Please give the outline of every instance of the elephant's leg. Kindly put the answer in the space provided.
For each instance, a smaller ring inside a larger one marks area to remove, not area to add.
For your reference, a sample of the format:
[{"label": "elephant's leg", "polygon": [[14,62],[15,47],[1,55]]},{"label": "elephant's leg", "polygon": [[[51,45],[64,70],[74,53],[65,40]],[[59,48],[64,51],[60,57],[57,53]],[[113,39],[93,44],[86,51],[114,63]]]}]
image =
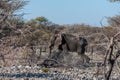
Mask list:
[{"label": "elephant's leg", "polygon": [[85,53],[85,48],[79,45],[78,47],[77,45],[77,52],[80,57],[81,57],[81,61],[84,63],[86,60],[85,61],[85,56],[84,51]]},{"label": "elephant's leg", "polygon": [[81,58],[81,59],[83,63],[89,63],[90,59],[86,54],[85,56],[85,47],[82,47],[77,50],[79,56],[80,54]]},{"label": "elephant's leg", "polygon": [[52,49],[49,49],[49,56],[47,57],[51,57],[51,55]]},{"label": "elephant's leg", "polygon": [[62,49],[63,44],[61,44],[58,46],[58,50],[63,51],[63,47]]},{"label": "elephant's leg", "polygon": [[78,55],[82,55],[85,54],[85,47],[83,46],[78,46],[77,49]]},{"label": "elephant's leg", "polygon": [[47,57],[51,57],[52,49],[54,48],[54,44],[51,44],[49,47],[49,56]]},{"label": "elephant's leg", "polygon": [[66,53],[68,52],[68,49],[67,44],[64,44],[63,46],[62,44],[63,52]]},{"label": "elephant's leg", "polygon": [[81,50],[81,54],[85,54],[85,47],[82,47]]},{"label": "elephant's leg", "polygon": [[53,59],[57,60],[62,52],[63,51],[62,46],[62,44],[61,44],[56,47],[58,47],[56,51],[54,52],[53,53],[51,57]]},{"label": "elephant's leg", "polygon": [[82,54],[82,50],[81,46],[77,46],[77,51],[78,55],[81,55]]},{"label": "elephant's leg", "polygon": [[90,58],[86,55],[84,54],[82,55],[83,63],[89,63],[90,62]]}]

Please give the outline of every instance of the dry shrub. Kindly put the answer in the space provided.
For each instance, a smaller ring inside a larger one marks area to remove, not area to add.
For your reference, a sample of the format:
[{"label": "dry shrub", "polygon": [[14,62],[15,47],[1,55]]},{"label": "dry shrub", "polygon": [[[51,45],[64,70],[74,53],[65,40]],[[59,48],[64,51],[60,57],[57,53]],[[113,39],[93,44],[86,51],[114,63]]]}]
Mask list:
[{"label": "dry shrub", "polygon": [[21,62],[20,60],[20,63],[29,64],[27,65],[32,65],[37,63],[37,58],[35,53],[33,53],[32,49],[28,48],[27,48],[23,49],[21,56],[22,60]]},{"label": "dry shrub", "polygon": [[74,67],[78,67],[82,68],[83,67],[89,63],[90,59],[87,55],[78,55],[77,53],[73,52],[63,52],[59,53],[57,52],[56,54],[55,52],[51,58],[55,60],[61,64],[65,66]]}]

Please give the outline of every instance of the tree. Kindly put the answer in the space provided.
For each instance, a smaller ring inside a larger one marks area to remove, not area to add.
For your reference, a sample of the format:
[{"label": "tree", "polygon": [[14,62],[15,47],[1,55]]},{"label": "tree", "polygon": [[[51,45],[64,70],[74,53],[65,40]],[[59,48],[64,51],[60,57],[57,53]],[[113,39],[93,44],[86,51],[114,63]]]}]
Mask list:
[{"label": "tree", "polygon": [[25,0],[0,0],[0,39],[3,37],[8,36],[12,33],[10,32],[15,32],[15,29],[23,26],[24,23],[22,19],[23,13],[18,13],[19,10],[23,9],[23,7],[29,2]]},{"label": "tree", "polygon": [[[113,69],[115,63],[117,59],[120,55],[120,52],[119,47],[116,53],[113,51],[115,46],[116,46],[115,42],[117,41],[116,38],[117,37],[120,35],[120,32],[117,33],[112,37],[109,39],[109,43],[108,48],[105,55],[104,65],[105,79],[105,80],[109,80]],[[118,45],[117,44],[117,46],[118,46]]]},{"label": "tree", "polygon": [[116,2],[120,1],[120,0],[108,0],[111,2]]},{"label": "tree", "polygon": [[18,19],[18,17],[20,17],[24,14],[17,14],[17,11],[21,10],[27,3],[29,1],[21,0],[0,0],[0,28],[3,27],[7,26],[10,27],[17,27],[15,26],[10,22],[14,19]]},{"label": "tree", "polygon": [[42,16],[38,17],[34,18],[36,19],[31,19],[31,20],[27,22],[27,24],[33,27],[40,27],[38,28],[47,27],[53,25],[53,23],[46,18]]},{"label": "tree", "polygon": [[109,16],[108,21],[109,25],[113,27],[120,27],[120,15],[115,16],[110,18]]},{"label": "tree", "polygon": [[48,23],[48,19],[42,16],[38,17],[35,19],[39,25],[40,24],[46,25]]}]

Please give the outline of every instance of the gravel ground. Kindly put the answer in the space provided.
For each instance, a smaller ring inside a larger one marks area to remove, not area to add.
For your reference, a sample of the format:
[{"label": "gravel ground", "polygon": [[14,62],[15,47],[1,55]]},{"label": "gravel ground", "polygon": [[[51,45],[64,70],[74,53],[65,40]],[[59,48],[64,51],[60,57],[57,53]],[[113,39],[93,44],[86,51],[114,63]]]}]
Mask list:
[{"label": "gravel ground", "polygon": [[[45,68],[48,70],[43,72],[42,68],[43,69],[44,68],[37,66],[31,66],[33,67],[28,66],[24,66],[20,65],[21,66],[15,66],[0,68],[0,80],[97,80],[97,78],[99,78],[98,80],[105,80],[101,77],[103,77],[103,72],[100,72],[101,70],[99,72],[97,77],[97,67],[88,67],[83,69],[75,68],[77,67],[71,68],[66,67],[62,68],[64,67],[54,68]],[[117,71],[113,71],[112,77],[111,80],[120,80],[120,75]]]},{"label": "gravel ground", "polygon": [[[82,65],[79,67],[61,67],[53,68],[49,68],[45,69],[48,71],[42,71],[43,67],[39,66],[35,66],[35,65],[31,67],[32,66],[24,66],[20,65],[18,66],[14,66],[4,67],[0,68],[0,80],[105,80],[103,79],[104,71],[103,73],[103,69],[101,66],[100,68],[96,67],[95,64],[91,64],[94,63],[99,63],[97,62],[101,63],[103,59],[101,55],[97,56],[99,55],[94,55],[92,59],[91,55],[90,58],[93,60],[89,62],[91,63],[90,64],[88,64],[84,69]],[[120,80],[120,73],[115,66],[113,70],[111,77],[112,76],[111,80]],[[79,57],[74,58],[74,62],[73,60],[70,56],[72,55],[73,57],[72,53],[71,55],[66,57],[64,61],[67,61],[65,62],[69,64],[67,65],[73,64],[72,62],[76,63],[76,60],[79,60]],[[99,70],[99,71],[98,73],[98,68]],[[75,52],[74,55],[75,57]],[[120,60],[119,58],[118,61]],[[81,66],[82,68],[80,68]],[[77,57],[77,54],[76,55]]]}]

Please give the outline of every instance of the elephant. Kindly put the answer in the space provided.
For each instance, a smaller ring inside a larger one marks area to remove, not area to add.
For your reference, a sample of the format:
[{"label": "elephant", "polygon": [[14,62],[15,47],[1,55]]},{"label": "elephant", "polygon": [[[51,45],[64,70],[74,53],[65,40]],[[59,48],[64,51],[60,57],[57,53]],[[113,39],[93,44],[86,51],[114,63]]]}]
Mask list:
[{"label": "elephant", "polygon": [[[58,44],[57,47],[58,51],[61,52],[65,49],[68,51],[73,52],[77,52],[79,56],[80,55],[86,54],[85,53],[85,48],[88,44],[87,40],[83,37],[79,36],[79,37],[74,36],[70,34],[64,33],[60,34],[55,34],[51,40],[50,47],[49,45],[50,50],[50,54],[51,56],[51,52],[55,45],[56,40],[60,42],[56,43]],[[59,39],[59,40],[56,39],[60,38]]]}]

